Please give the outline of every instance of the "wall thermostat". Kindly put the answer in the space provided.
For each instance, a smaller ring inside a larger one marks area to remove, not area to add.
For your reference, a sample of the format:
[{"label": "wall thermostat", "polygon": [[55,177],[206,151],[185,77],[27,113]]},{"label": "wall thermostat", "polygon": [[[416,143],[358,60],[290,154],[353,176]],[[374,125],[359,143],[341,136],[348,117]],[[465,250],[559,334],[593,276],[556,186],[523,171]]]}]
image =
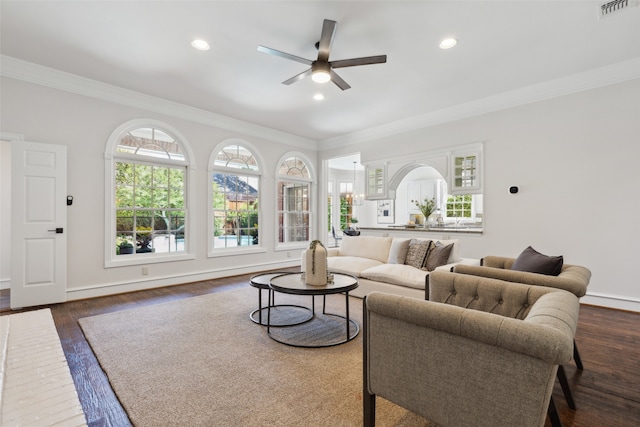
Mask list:
[{"label": "wall thermostat", "polygon": [[511,186],[510,188],[509,186],[509,191],[511,194],[515,194],[518,193],[519,190],[517,186]]}]

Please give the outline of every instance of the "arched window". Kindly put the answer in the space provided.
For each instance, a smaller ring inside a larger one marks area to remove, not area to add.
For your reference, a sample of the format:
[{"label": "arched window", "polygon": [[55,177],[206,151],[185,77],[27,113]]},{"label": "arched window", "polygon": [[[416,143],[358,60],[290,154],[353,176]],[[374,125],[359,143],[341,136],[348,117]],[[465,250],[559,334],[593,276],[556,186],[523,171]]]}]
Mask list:
[{"label": "arched window", "polygon": [[148,120],[136,120],[125,124],[112,133],[107,145],[106,158],[107,202],[106,266],[113,266],[166,261],[168,257],[180,259],[193,257],[188,255],[189,241],[187,231],[189,222],[188,191],[189,175],[192,169],[186,143],[174,130],[160,122]]},{"label": "arched window", "polygon": [[232,139],[225,141],[215,150],[209,163],[211,204],[210,215],[210,247],[214,253],[228,253],[238,251],[243,253],[260,248],[261,243],[259,225],[260,221],[259,204],[261,173],[259,163],[253,151],[245,141]]},{"label": "arched window", "polygon": [[297,155],[286,156],[281,163],[278,170],[277,197],[278,239],[278,245],[294,244],[292,246],[304,246],[294,243],[299,242],[308,243],[311,239],[311,227],[312,221],[311,210],[312,188],[312,178],[307,162]]}]

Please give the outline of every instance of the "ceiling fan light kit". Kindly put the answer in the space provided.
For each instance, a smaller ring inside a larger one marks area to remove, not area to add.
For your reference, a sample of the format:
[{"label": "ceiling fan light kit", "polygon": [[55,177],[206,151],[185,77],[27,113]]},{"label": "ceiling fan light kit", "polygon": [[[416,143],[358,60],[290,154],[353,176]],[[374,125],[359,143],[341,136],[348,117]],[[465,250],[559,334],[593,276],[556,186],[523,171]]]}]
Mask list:
[{"label": "ceiling fan light kit", "polygon": [[352,87],[333,71],[333,68],[340,68],[381,63],[386,63],[386,55],[382,55],[349,59],[334,61],[329,61],[330,50],[333,42],[337,26],[337,22],[325,19],[323,25],[320,41],[315,44],[318,51],[317,59],[313,61],[280,51],[263,46],[258,46],[258,51],[278,56],[308,65],[312,67],[281,83],[289,85],[310,75],[313,81],[320,83],[325,83],[331,80],[343,91]]},{"label": "ceiling fan light kit", "polygon": [[331,80],[330,69],[329,63],[321,63],[317,61],[312,63],[311,71],[312,69],[312,80],[318,83],[325,83]]}]

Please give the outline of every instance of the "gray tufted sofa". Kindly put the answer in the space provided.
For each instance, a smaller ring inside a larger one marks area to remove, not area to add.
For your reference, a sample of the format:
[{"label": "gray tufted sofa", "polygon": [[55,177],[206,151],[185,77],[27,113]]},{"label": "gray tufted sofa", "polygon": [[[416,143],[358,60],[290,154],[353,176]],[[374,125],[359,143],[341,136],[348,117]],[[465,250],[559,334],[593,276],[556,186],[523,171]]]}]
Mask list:
[{"label": "gray tufted sofa", "polygon": [[438,271],[430,273],[430,301],[374,292],[365,297],[363,323],[364,351],[363,381],[365,426],[375,426],[375,398],[380,396],[443,426],[543,426],[548,411],[554,425],[560,425],[551,396],[558,365],[571,360],[579,307],[578,297],[568,292],[549,288],[510,283],[498,280]]}]

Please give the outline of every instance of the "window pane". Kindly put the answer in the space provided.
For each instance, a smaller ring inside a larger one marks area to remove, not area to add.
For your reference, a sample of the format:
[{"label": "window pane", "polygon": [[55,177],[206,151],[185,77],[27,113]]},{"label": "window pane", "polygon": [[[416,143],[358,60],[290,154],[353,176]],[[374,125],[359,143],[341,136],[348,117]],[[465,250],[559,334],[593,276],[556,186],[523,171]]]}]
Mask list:
[{"label": "window pane", "polygon": [[134,226],[134,215],[132,210],[118,210],[116,217],[116,229],[118,233],[125,232],[133,232]]},{"label": "window pane", "polygon": [[153,185],[157,187],[167,187],[169,182],[168,178],[169,176],[169,168],[165,167],[161,167],[155,166],[153,169]]},{"label": "window pane", "polygon": [[308,169],[304,161],[295,157],[290,157],[284,161],[281,165],[279,169],[279,175],[282,175],[296,177],[308,178],[310,177]]},{"label": "window pane", "polygon": [[116,186],[116,195],[115,206],[119,208],[120,207],[132,207],[133,203],[134,197],[133,198],[134,191],[132,186]]},{"label": "window pane", "polygon": [[144,156],[184,161],[185,158],[179,144],[169,135],[165,132],[154,128],[147,127],[136,129],[123,136],[119,142],[116,152],[126,153]]},{"label": "window pane", "polygon": [[116,167],[115,180],[116,184],[124,184],[133,185],[134,180],[133,178],[134,174],[133,169],[134,169],[134,165],[130,163],[117,162]]},{"label": "window pane", "polygon": [[168,207],[180,209],[184,208],[184,203],[185,199],[184,196],[184,192],[182,188],[177,189],[173,189],[169,190],[169,200]]},{"label": "window pane", "polygon": [[152,172],[153,168],[152,166],[136,164],[134,169],[135,173],[135,185],[140,186],[152,186]]},{"label": "window pane", "polygon": [[169,207],[168,199],[169,195],[167,189],[153,189],[152,193],[153,195],[153,200],[151,206],[154,207],[158,207],[165,208]]},{"label": "window pane", "polygon": [[143,187],[137,187],[135,191],[135,206],[142,208],[148,208],[153,206],[152,201],[152,189]]},{"label": "window pane", "polygon": [[239,145],[230,145],[225,147],[217,154],[214,165],[217,166],[241,169],[248,169],[256,171],[258,170],[257,161],[251,152],[245,148]]}]

